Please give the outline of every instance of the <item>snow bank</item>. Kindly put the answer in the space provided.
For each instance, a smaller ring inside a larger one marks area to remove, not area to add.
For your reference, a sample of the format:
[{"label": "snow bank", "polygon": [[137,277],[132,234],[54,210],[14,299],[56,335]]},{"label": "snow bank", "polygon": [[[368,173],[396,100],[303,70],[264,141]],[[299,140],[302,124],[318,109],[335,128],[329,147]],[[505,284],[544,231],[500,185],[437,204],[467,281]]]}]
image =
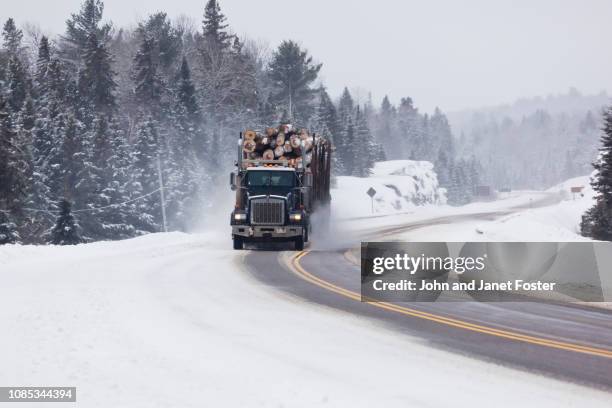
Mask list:
[{"label": "snow bank", "polygon": [[[593,204],[594,193],[589,183],[589,175],[570,179],[549,189],[548,192],[558,194],[562,201],[555,205],[529,210],[506,217],[483,228],[488,239],[495,240],[525,240],[525,236],[532,241],[580,241],[589,239],[581,236],[579,226],[582,216]],[[583,187],[582,193],[571,193],[571,187],[579,187]]]},{"label": "snow bank", "polygon": [[[372,176],[367,178],[349,177],[344,176],[336,178],[336,184],[332,192],[332,209],[341,218],[361,217],[375,215],[382,215],[412,211],[415,207],[430,204],[442,204],[446,202],[445,189],[439,187],[436,173],[434,172],[432,163],[425,161],[396,160],[375,163]],[[373,212],[371,199],[366,193],[371,188],[375,189]]]}]

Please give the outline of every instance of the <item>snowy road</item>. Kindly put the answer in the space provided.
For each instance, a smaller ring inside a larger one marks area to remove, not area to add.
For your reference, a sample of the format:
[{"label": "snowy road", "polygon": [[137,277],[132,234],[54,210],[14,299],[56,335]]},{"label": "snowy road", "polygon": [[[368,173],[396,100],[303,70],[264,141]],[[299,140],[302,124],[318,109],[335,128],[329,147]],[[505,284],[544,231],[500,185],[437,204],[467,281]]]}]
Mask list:
[{"label": "snowy road", "polygon": [[[361,305],[349,299],[325,300],[334,294],[296,276],[279,263],[278,251],[232,251],[224,233],[214,231],[203,235],[155,234],[132,240],[64,247],[5,246],[0,248],[0,347],[0,385],[53,385],[76,386],[78,406],[93,407],[299,406],[391,406],[432,407],[453,405],[462,406],[609,406],[610,392],[498,364],[507,360],[430,339],[448,334],[448,328],[413,319],[396,325],[392,312],[362,312],[339,302]],[[494,337],[473,336],[472,347],[489,350],[502,343]],[[576,359],[585,364],[584,355],[543,350],[552,359]],[[311,267],[325,259],[310,255],[302,261],[303,267],[320,273],[324,268]],[[533,349],[519,345],[502,347],[510,356]],[[610,376],[610,366],[598,366]],[[354,268],[345,260],[346,274]],[[466,333],[456,341],[469,342]],[[259,276],[267,268],[267,279]]]}]

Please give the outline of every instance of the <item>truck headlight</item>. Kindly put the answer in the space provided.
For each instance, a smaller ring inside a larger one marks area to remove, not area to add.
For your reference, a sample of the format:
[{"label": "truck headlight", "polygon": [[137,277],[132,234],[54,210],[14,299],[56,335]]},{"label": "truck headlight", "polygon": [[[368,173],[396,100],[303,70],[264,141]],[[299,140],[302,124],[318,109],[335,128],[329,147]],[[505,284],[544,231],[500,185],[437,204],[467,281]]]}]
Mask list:
[{"label": "truck headlight", "polygon": [[234,213],[234,220],[237,221],[246,221],[247,217],[247,214],[245,213]]},{"label": "truck headlight", "polygon": [[294,213],[290,214],[289,218],[291,222],[300,222],[302,219],[302,214],[300,213]]}]

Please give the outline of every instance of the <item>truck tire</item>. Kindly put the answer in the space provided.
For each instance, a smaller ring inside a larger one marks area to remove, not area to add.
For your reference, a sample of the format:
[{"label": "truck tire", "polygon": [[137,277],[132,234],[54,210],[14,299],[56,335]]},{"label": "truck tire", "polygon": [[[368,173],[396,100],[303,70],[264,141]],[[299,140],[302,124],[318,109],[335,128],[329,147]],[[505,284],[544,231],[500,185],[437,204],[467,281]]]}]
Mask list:
[{"label": "truck tire", "polygon": [[304,242],[309,242],[309,227],[307,227],[309,226],[305,227],[304,238]]},{"label": "truck tire", "polygon": [[242,250],[244,246],[244,243],[242,239],[238,238],[233,238],[233,249],[236,250]]},{"label": "truck tire", "polygon": [[300,236],[300,237],[295,238],[294,244],[295,248],[296,249],[294,250],[301,251],[304,249],[304,236]]}]

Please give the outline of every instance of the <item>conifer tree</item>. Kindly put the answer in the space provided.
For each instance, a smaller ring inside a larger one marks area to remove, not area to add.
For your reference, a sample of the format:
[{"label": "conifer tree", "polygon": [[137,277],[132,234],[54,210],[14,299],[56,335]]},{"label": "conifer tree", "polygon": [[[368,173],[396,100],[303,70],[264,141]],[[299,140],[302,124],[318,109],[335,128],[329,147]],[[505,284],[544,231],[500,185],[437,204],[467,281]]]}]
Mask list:
[{"label": "conifer tree", "polygon": [[357,106],[355,117],[355,143],[352,144],[353,164],[352,175],[359,177],[365,177],[369,176],[374,165],[377,149],[370,131],[365,113]]},{"label": "conifer tree", "polygon": [[306,50],[302,50],[298,44],[292,41],[283,41],[273,55],[269,67],[269,75],[276,87],[276,93],[274,97],[278,104],[286,109],[290,118],[294,118],[304,121],[310,116],[310,102],[315,91],[309,86],[315,81],[323,64],[316,64]]},{"label": "conifer tree", "polygon": [[115,73],[111,68],[112,58],[107,49],[104,43],[100,42],[96,34],[92,32],[89,36],[83,52],[83,68],[80,72],[78,85],[80,94],[82,98],[82,102],[86,104],[83,110],[83,118],[88,125],[91,124],[96,114],[104,114],[109,116],[116,110],[116,101],[114,93],[116,89],[117,85],[114,79]]},{"label": "conifer tree", "polygon": [[6,211],[15,216],[21,216],[25,197],[27,189],[27,184],[26,175],[28,171],[28,166],[26,150],[28,146],[23,146],[15,129],[9,110],[8,105],[0,93],[0,210]]},{"label": "conifer tree", "polygon": [[56,245],[75,245],[82,242],[79,232],[79,225],[72,214],[71,203],[65,199],[60,201],[60,212],[55,225],[50,232],[50,243]]},{"label": "conifer tree", "polygon": [[134,76],[135,88],[134,92],[137,100],[142,107],[146,107],[146,111],[154,115],[159,119],[161,112],[161,101],[165,86],[157,71],[157,64],[153,56],[155,44],[154,39],[150,37],[144,37],[141,42],[140,46],[134,60]]},{"label": "conifer tree", "polygon": [[354,102],[352,97],[347,87],[345,87],[339,101],[338,109],[338,113],[340,121],[344,124],[348,118],[353,116],[354,112]]},{"label": "conifer tree", "polygon": [[49,45],[49,41],[46,36],[42,36],[39,42],[38,52],[34,76],[36,93],[40,97],[45,93],[43,88],[46,84],[49,66],[51,59],[51,53]]},{"label": "conifer tree", "polygon": [[22,30],[18,29],[16,26],[13,18],[8,18],[3,27],[2,33],[3,41],[3,45],[7,52],[10,57],[20,57],[22,49],[22,44],[23,34]]},{"label": "conifer tree", "polygon": [[84,0],[78,13],[73,13],[70,18],[66,22],[66,33],[62,38],[60,51],[64,60],[70,61],[75,69],[83,65],[85,55],[91,47],[90,43],[92,37],[96,37],[98,44],[106,44],[110,39],[112,31],[112,25],[109,23],[102,24],[104,5],[101,0]]},{"label": "conifer tree", "polygon": [[24,65],[18,56],[14,55],[10,55],[8,62],[8,65],[6,71],[6,93],[5,93],[10,111],[13,116],[14,121],[22,107],[29,92],[29,86],[30,84],[26,67]]},{"label": "conifer tree", "polygon": [[152,48],[150,52],[153,60],[160,70],[159,74],[163,76],[167,79],[172,73],[176,67],[182,48],[182,30],[173,27],[166,13],[162,12],[158,12],[149,16],[147,20],[138,25],[137,32],[141,38],[141,40],[147,38],[151,42]]},{"label": "conifer tree", "polygon": [[201,127],[201,112],[196,98],[195,87],[191,80],[191,75],[186,58],[183,58],[182,64],[175,81],[177,85],[174,96],[172,118],[171,116],[170,148],[166,158],[167,180],[166,186],[170,223],[173,229],[185,230],[192,211],[195,211],[195,201],[198,197],[199,187],[206,178],[205,171],[201,163],[205,162],[208,156],[208,150]]},{"label": "conifer tree", "polygon": [[10,220],[9,213],[3,210],[0,210],[0,245],[11,244],[15,243],[20,241],[20,237],[17,231],[17,227],[15,223]]},{"label": "conifer tree", "polygon": [[582,218],[581,227],[582,235],[591,237],[600,240],[612,241],[612,107],[610,107],[603,113],[604,124],[598,160],[592,165],[595,169],[595,173],[591,180],[591,184],[596,194],[595,198],[596,202],[594,206],[585,213]]},{"label": "conifer tree", "polygon": [[155,194],[147,195],[159,189],[157,163],[159,152],[158,141],[159,137],[158,130],[158,124],[150,115],[140,123],[137,131],[136,140],[132,152],[132,156],[130,170],[132,191],[135,197],[147,196],[135,202],[135,208],[140,214],[134,225],[137,231],[142,232],[154,232],[160,230],[161,216],[161,212],[159,202],[159,195]]},{"label": "conifer tree", "polygon": [[221,11],[220,6],[217,0],[208,0],[208,1],[205,7],[203,23],[202,21],[204,38],[212,48],[213,47],[218,51],[224,50],[230,46],[233,36],[227,31],[226,17]]}]

